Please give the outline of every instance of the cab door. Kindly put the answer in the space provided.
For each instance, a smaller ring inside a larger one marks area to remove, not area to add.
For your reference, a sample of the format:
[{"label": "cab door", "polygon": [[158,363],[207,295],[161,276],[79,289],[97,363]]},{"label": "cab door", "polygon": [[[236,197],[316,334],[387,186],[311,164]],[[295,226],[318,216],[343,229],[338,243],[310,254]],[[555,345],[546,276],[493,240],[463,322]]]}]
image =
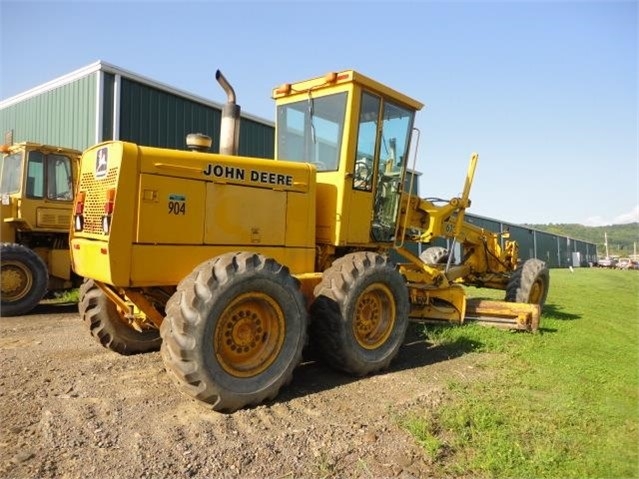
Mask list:
[{"label": "cab door", "polygon": [[349,208],[350,212],[348,226],[348,238],[350,243],[362,243],[366,244],[371,242],[371,224],[372,218],[374,181],[379,149],[378,140],[379,120],[381,105],[381,97],[363,91],[360,101],[359,118],[357,129],[357,144],[353,169],[350,175],[346,175],[346,181],[352,180],[351,185],[345,185],[346,189],[350,189]]},{"label": "cab door", "polygon": [[369,92],[363,92],[361,98],[356,156],[352,173],[351,212],[349,226],[349,240],[356,243],[383,242],[393,242],[399,213],[399,204],[409,147],[410,133],[413,125],[414,111],[403,107]]},{"label": "cab door", "polygon": [[27,168],[25,180],[25,192],[23,196],[21,208],[23,218],[34,227],[38,229],[67,231],[71,220],[71,212],[73,196],[73,185],[72,160],[68,156],[53,153],[47,154],[37,150],[27,151]]}]

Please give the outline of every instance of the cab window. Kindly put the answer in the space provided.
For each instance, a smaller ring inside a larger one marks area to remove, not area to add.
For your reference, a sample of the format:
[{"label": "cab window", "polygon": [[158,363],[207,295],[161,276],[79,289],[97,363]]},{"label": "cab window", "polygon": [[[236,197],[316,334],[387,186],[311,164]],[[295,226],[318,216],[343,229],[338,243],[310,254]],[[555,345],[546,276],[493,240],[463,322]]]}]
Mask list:
[{"label": "cab window", "polygon": [[44,174],[45,156],[43,153],[36,151],[30,151],[29,156],[27,173],[26,196],[30,198],[40,199],[44,198]]},{"label": "cab window", "polygon": [[38,151],[30,151],[28,158],[26,196],[30,198],[41,199],[46,198],[50,200],[56,200],[69,201],[73,199],[72,184],[71,159],[63,155],[52,154],[46,155]]},{"label": "cab window", "polygon": [[47,196],[49,199],[62,200],[70,200],[73,198],[71,164],[69,158],[65,156],[50,154],[47,159],[47,167],[48,181]]},{"label": "cab window", "polygon": [[361,100],[360,115],[358,129],[358,140],[353,175],[353,188],[358,190],[371,191],[373,186],[374,161],[377,144],[378,120],[381,101],[379,97],[363,92]]},{"label": "cab window", "polygon": [[2,157],[0,169],[0,194],[11,194],[19,192],[20,188],[22,168],[22,152],[18,152]]},{"label": "cab window", "polygon": [[306,100],[278,106],[278,132],[277,145],[278,159],[287,161],[308,162],[315,164],[318,171],[336,171],[339,167],[339,162],[346,110],[346,92],[316,98],[310,97]]}]

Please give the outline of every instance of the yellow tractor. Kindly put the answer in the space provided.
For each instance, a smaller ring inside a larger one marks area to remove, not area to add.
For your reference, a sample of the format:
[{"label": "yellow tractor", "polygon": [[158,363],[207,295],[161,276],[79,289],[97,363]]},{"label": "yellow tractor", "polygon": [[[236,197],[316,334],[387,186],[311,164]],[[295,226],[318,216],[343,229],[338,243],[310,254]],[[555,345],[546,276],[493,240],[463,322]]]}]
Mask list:
[{"label": "yellow tractor", "polygon": [[13,143],[1,146],[2,159],[0,164],[1,232],[1,316],[13,316],[25,314],[34,308],[48,291],[64,290],[79,285],[80,281],[71,270],[69,248],[69,226],[71,222],[75,180],[81,152],[75,150],[29,142]]},{"label": "yellow tractor", "polygon": [[[73,269],[86,280],[81,288],[79,311],[94,337],[104,346],[125,355],[160,349],[167,370],[184,392],[226,413],[273,398],[291,378],[308,339],[330,366],[360,377],[387,368],[403,342],[409,318],[461,322],[471,317],[526,330],[536,330],[550,283],[545,263],[533,259],[519,264],[516,244],[463,221],[477,156],[473,155],[462,196],[440,204],[409,194],[413,189],[407,167],[414,116],[423,104],[355,71],[344,71],[297,83],[284,84],[272,91],[277,107],[275,161],[237,156],[239,110],[232,87],[218,70],[216,77],[229,97],[222,114],[220,154],[209,154],[210,138],[198,134],[188,135],[193,152],[139,146],[128,142],[104,142],[83,153],[71,235]],[[462,255],[455,260],[447,250],[428,249],[419,257],[403,244],[407,241],[428,242],[439,236],[453,239]],[[468,300],[461,284],[505,289],[507,302]],[[391,259],[391,251],[406,259],[395,264]]]}]

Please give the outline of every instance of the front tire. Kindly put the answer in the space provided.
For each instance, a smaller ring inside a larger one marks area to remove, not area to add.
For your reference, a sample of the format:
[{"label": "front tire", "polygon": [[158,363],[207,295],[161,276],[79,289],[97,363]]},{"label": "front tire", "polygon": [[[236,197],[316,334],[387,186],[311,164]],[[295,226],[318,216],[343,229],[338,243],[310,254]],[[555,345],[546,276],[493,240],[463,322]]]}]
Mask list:
[{"label": "front tire", "polygon": [[1,260],[1,315],[6,317],[23,315],[32,310],[40,301],[46,293],[48,281],[48,272],[46,264],[34,251],[22,245],[13,243],[2,243],[0,252]]},{"label": "front tire", "polygon": [[185,393],[201,401],[212,404],[215,411],[230,412],[275,397],[282,386],[291,381],[294,368],[300,363],[307,332],[307,312],[298,281],[290,275],[289,270],[272,259],[254,253],[228,253],[203,263],[179,283],[176,292],[167,304],[166,317],[162,324],[161,333],[163,339],[162,354],[166,369]]},{"label": "front tire", "polygon": [[404,338],[408,324],[409,302],[407,289],[404,279],[387,258],[373,252],[358,252],[339,258],[324,274],[321,282],[315,289],[316,298],[311,308],[311,339],[316,349],[330,366],[357,376],[364,376],[387,368],[398,352]]},{"label": "front tire", "polygon": [[506,292],[506,301],[523,303],[538,304],[542,310],[546,301],[549,289],[549,272],[546,263],[538,259],[533,258],[527,260],[514,271],[508,282]]},{"label": "front tire", "polygon": [[123,355],[130,355],[155,351],[160,349],[161,340],[158,329],[150,329],[140,332],[127,325],[121,316],[116,306],[91,279],[85,279],[80,288],[79,303],[80,316],[88,326],[91,334],[103,347]]}]

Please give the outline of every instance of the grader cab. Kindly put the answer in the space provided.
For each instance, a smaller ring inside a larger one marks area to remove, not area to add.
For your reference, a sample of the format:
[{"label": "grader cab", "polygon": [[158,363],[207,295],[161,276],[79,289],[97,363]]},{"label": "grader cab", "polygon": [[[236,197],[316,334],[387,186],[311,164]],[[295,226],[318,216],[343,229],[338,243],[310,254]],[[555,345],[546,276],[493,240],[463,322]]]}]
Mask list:
[{"label": "grader cab", "polygon": [[[415,113],[422,104],[355,71],[343,71],[273,89],[277,107],[275,161],[236,156],[239,112],[232,87],[218,71],[217,77],[230,98],[223,112],[220,154],[207,153],[204,136],[192,136],[199,147],[190,152],[146,147],[124,142],[105,142],[83,153],[78,191],[75,201],[71,247],[74,270],[86,279],[81,289],[80,312],[95,338],[103,345],[124,355],[160,349],[166,368],[184,392],[222,411],[231,411],[275,397],[282,386],[290,380],[308,339],[330,366],[360,377],[387,368],[402,344],[409,318],[462,322],[471,316],[534,331],[549,287],[548,270],[537,260],[518,265],[516,244],[480,229],[463,222],[477,156],[473,156],[463,195],[440,206],[411,195],[405,183]],[[437,237],[448,237],[459,243],[463,256],[456,261],[446,251],[427,249],[420,259],[405,246],[405,241],[429,241]],[[505,289],[507,302],[476,302],[468,300],[460,283]],[[389,252],[397,251],[407,261],[394,264]]]}]

